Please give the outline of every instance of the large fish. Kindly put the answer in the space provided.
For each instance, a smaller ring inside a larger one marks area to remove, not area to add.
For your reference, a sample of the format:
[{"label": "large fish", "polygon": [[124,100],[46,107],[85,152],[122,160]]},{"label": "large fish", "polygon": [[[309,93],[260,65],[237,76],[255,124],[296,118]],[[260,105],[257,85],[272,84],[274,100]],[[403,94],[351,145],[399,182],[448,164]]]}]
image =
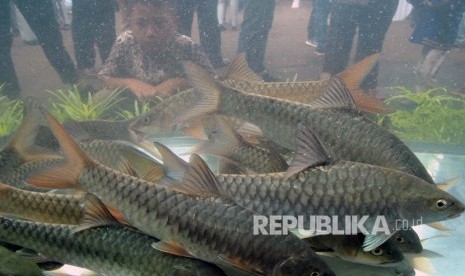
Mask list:
[{"label": "large fish", "polygon": [[335,275],[319,258],[309,246],[292,234],[267,236],[253,234],[253,213],[232,202],[217,184],[212,173],[199,157],[193,156],[193,166],[191,171],[186,174],[185,186],[175,190],[112,170],[93,161],[80,149],[66,132],[52,116],[45,112],[48,121],[61,146],[67,163],[60,167],[50,169],[30,179],[29,182],[35,185],[59,188],[79,188],[97,195],[104,201],[113,205],[125,215],[125,219],[136,228],[161,240],[153,246],[158,250],[178,255],[196,258],[231,268],[235,267],[248,272],[263,275],[274,273],[278,275]]},{"label": "large fish", "polygon": [[121,226],[108,226],[88,229],[75,233],[77,226],[54,224],[46,224],[35,222],[16,220],[0,217],[0,239],[6,241],[38,251],[50,259],[64,263],[86,268],[109,275],[225,275],[220,269],[202,261],[178,257],[156,251],[150,245],[159,241],[154,238],[134,230]]},{"label": "large fish", "polygon": [[365,118],[355,107],[353,98],[347,89],[342,79],[338,75],[332,78],[324,96],[315,101],[312,105],[303,104],[265,96],[256,95],[225,87],[211,77],[208,73],[192,63],[186,63],[185,68],[188,78],[200,95],[197,104],[186,110],[179,110],[176,121],[181,123],[203,113],[207,114],[215,112],[229,116],[234,116],[259,126],[264,132],[266,138],[290,150],[295,150],[295,138],[297,127],[301,124],[306,124],[313,130],[328,148],[334,154],[340,159],[382,166],[400,170],[417,176],[428,182],[433,183],[432,179],[425,168],[411,150],[396,136]]},{"label": "large fish", "polygon": [[[321,144],[308,128],[302,128],[298,138],[298,150],[294,163],[303,160],[303,165],[290,166],[303,169],[293,174],[277,173],[250,175],[220,175],[216,177],[221,186],[236,203],[259,214],[268,215],[303,217],[302,227],[307,228],[311,227],[311,216],[336,216],[337,225],[343,230],[346,224],[346,216],[369,217],[362,223],[368,232],[364,244],[364,250],[369,251],[374,249],[385,241],[399,229],[398,221],[406,221],[408,225],[425,224],[457,217],[465,210],[465,206],[456,198],[444,191],[415,176],[393,169],[355,162],[331,160]],[[164,165],[168,167],[166,175],[181,179],[186,166],[165,147],[158,145],[159,150],[163,156],[170,155]],[[375,233],[373,229],[381,215],[384,223],[388,225],[388,231]]]}]

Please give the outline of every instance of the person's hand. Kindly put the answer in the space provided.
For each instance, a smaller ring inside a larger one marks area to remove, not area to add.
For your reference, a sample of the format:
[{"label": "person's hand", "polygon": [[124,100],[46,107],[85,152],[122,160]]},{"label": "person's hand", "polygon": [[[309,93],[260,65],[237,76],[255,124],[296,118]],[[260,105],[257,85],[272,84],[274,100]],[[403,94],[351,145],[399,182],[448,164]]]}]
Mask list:
[{"label": "person's hand", "polygon": [[145,98],[153,96],[157,94],[157,90],[156,87],[149,84],[145,82],[138,80],[134,79],[132,80],[131,80],[128,86],[128,87],[137,98],[139,101],[143,101]]},{"label": "person's hand", "polygon": [[158,85],[156,87],[156,92],[155,96],[158,96],[163,98],[171,95],[179,89],[181,91],[186,89],[190,87],[189,83],[186,79],[178,77],[174,78],[172,78],[164,81]]}]

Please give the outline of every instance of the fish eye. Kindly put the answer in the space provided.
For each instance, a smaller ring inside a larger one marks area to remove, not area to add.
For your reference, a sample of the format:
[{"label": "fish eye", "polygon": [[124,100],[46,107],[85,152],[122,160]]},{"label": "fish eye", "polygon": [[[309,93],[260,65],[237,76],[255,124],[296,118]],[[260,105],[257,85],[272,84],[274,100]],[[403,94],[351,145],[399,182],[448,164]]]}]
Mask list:
[{"label": "fish eye", "polygon": [[150,119],[149,116],[144,116],[143,119],[143,123],[147,125],[150,123]]},{"label": "fish eye", "polygon": [[383,254],[383,250],[379,248],[377,248],[375,249],[370,251],[372,255],[377,256],[379,256]]},{"label": "fish eye", "polygon": [[439,210],[443,210],[447,208],[448,207],[448,203],[447,200],[443,199],[440,199],[436,201],[436,206],[438,209]]},{"label": "fish eye", "polygon": [[320,273],[318,272],[313,272],[312,271],[311,276],[320,276]]},{"label": "fish eye", "polygon": [[399,243],[403,244],[405,242],[405,238],[399,235],[399,236],[396,237],[396,241]]}]

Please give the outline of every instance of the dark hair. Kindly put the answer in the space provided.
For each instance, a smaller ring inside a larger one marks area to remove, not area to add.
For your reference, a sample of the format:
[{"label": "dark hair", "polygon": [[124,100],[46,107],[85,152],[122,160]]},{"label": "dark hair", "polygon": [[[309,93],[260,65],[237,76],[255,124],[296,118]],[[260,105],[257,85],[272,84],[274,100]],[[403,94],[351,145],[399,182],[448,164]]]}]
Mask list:
[{"label": "dark hair", "polygon": [[159,8],[165,8],[169,10],[174,16],[177,15],[176,11],[176,7],[175,2],[177,1],[171,0],[121,0],[125,2],[126,7],[128,14],[131,14],[133,8],[136,4],[140,4],[149,5]]}]

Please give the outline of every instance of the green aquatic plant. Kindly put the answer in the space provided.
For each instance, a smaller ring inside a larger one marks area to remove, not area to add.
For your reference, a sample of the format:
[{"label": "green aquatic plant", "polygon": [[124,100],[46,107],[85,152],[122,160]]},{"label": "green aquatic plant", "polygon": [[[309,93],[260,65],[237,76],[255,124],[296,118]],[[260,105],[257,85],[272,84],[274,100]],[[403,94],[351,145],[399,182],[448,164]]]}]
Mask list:
[{"label": "green aquatic plant", "polygon": [[133,119],[133,118],[141,115],[147,112],[154,106],[161,101],[162,101],[162,99],[158,97],[153,97],[155,98],[148,99],[141,103],[137,100],[134,100],[134,110],[121,109],[118,113],[119,117],[126,120],[129,119]]},{"label": "green aquatic plant", "polygon": [[84,120],[107,119],[114,119],[114,113],[112,113],[112,108],[116,107],[119,102],[123,100],[123,99],[119,97],[120,91],[116,90],[108,94],[108,96],[97,99],[88,91],[86,100],[82,95],[77,86],[73,86],[72,90],[65,91],[61,90],[53,91],[48,91],[52,96],[49,103],[49,111],[61,122],[71,119],[74,120]]},{"label": "green aquatic plant", "polygon": [[393,89],[399,90],[400,94],[388,98],[385,102],[389,107],[396,103],[402,103],[409,108],[398,109],[394,112],[388,115],[380,117],[379,122],[380,125],[388,126],[391,130],[403,140],[412,141],[441,143],[454,144],[465,144],[465,129],[464,125],[465,119],[465,99],[452,96],[445,88],[436,88],[421,92],[415,92],[403,87],[393,87]]},{"label": "green aquatic plant", "polygon": [[[0,118],[0,136],[6,135],[14,131],[20,124],[23,117],[23,102],[17,99],[13,100],[8,99],[8,97],[4,96],[0,96],[0,111],[1,109]],[[2,94],[3,84],[0,87],[0,94]]]}]

